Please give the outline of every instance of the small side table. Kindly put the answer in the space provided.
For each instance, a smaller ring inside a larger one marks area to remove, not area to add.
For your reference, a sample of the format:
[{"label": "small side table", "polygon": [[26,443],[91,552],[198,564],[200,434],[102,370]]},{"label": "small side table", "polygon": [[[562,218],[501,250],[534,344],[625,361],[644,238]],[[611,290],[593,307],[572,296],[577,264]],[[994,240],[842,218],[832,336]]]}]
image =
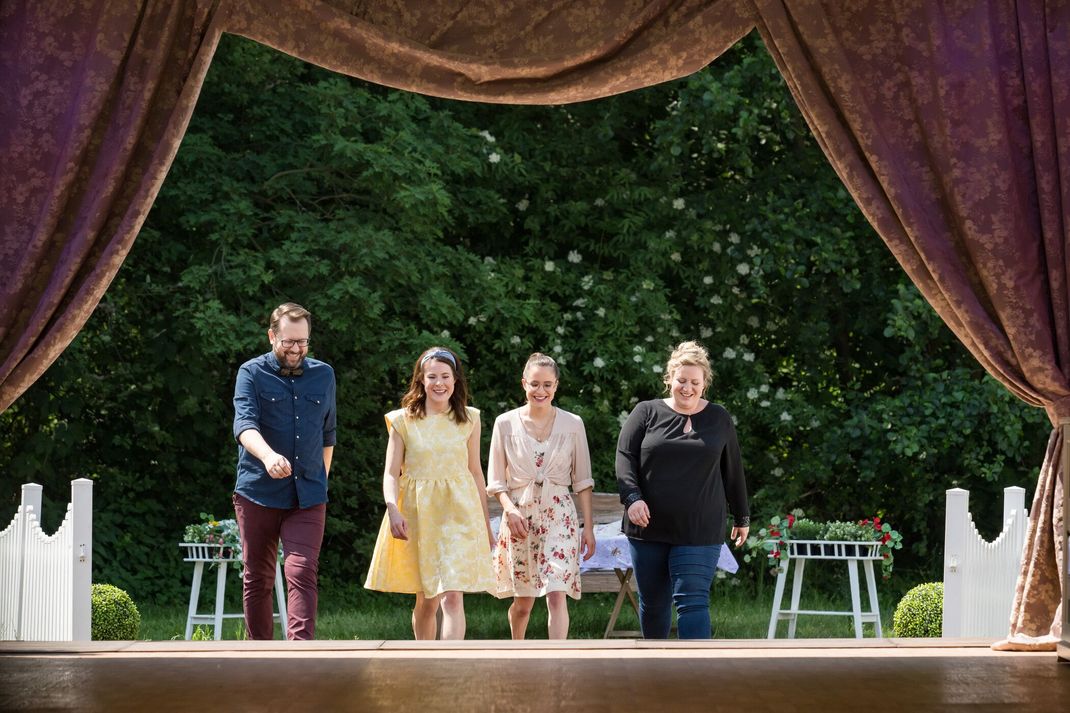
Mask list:
[{"label": "small side table", "polygon": [[[882,560],[879,542],[788,541],[788,560],[779,566],[767,638],[775,639],[778,620],[788,619],[788,638],[794,638],[799,614],[853,617],[855,638],[863,638],[862,623],[867,622],[875,623],[875,633],[878,638],[883,637],[873,566],[873,562]],[[799,610],[799,603],[807,560],[837,560],[846,562],[849,576],[852,610],[847,611]],[[861,560],[865,572],[870,608],[869,612],[862,612],[859,589],[858,564]],[[790,609],[782,610],[781,606],[789,567],[794,561],[794,574]]]},{"label": "small side table", "polygon": [[[223,620],[227,618],[242,618],[244,613],[224,613],[224,607],[226,576],[230,563],[240,563],[240,559],[234,557],[231,548],[216,544],[194,543],[180,543],[180,547],[185,549],[184,561],[195,563],[185,633],[185,640],[191,640],[195,624],[207,624],[214,627],[214,640],[221,640]],[[218,567],[215,600],[215,610],[213,614],[198,614],[197,610],[204,567],[205,563],[214,564]],[[285,627],[287,619],[286,608],[286,595],[280,567],[276,559],[275,590],[278,612],[273,619]]]}]

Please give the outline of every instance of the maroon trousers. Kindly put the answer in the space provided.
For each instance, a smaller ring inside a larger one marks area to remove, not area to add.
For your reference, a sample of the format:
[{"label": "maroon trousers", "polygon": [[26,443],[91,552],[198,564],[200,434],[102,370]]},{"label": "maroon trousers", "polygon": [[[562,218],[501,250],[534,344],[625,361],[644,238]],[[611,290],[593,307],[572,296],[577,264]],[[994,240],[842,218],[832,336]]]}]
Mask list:
[{"label": "maroon trousers", "polygon": [[284,557],[283,573],[286,581],[288,618],[286,635],[289,640],[309,640],[314,638],[318,596],[318,561],[325,525],[325,504],[304,508],[281,509],[261,506],[236,493],[233,499],[242,545],[244,571],[243,586],[243,610],[249,638],[256,640],[271,640],[274,635],[272,599],[278,543],[281,537]]}]

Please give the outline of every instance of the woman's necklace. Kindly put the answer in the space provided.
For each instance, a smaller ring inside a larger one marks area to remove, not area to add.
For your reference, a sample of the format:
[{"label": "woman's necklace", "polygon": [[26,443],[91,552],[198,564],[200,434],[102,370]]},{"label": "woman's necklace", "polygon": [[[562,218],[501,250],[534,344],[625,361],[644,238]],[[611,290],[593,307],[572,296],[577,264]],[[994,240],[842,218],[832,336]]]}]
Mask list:
[{"label": "woman's necklace", "polygon": [[552,431],[554,423],[556,419],[556,407],[551,407],[551,415],[540,424],[531,415],[530,410],[522,422],[529,435],[534,438],[537,442],[542,443],[548,438]]}]

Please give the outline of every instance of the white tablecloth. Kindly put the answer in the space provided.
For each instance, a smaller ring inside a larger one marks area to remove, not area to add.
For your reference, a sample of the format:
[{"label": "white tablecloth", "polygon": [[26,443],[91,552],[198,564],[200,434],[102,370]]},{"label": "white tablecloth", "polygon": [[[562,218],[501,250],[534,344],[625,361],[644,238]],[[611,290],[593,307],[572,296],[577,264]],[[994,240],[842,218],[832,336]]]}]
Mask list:
[{"label": "white tablecloth", "polygon": [[[621,532],[620,521],[595,526],[596,548],[594,556],[590,560],[580,562],[580,571],[620,569],[626,570],[632,567],[630,548],[626,536]],[[718,568],[729,573],[737,572],[738,564],[731,552],[729,544],[725,542],[720,551]],[[498,532],[500,518],[495,517],[490,520],[493,531]]]}]

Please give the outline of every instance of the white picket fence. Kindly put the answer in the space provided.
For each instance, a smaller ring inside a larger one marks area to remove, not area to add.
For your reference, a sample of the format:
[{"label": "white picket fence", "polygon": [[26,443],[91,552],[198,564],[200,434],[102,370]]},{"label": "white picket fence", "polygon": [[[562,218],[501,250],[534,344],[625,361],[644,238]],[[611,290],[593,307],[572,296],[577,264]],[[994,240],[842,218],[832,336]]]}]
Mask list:
[{"label": "white picket fence", "polygon": [[1025,503],[1025,490],[1019,487],[1009,487],[1004,490],[1002,531],[993,542],[988,542],[979,534],[969,510],[969,491],[957,488],[946,491],[944,579],[944,594],[942,628],[942,637],[976,637],[1001,638],[1007,636],[1015,588],[1029,521]]},{"label": "white picket fence", "polygon": [[92,509],[92,480],[78,479],[71,482],[71,498],[62,524],[51,537],[44,534],[39,523],[43,486],[31,483],[22,486],[21,504],[10,524],[0,534],[0,640],[33,641],[89,641],[91,637]]}]

